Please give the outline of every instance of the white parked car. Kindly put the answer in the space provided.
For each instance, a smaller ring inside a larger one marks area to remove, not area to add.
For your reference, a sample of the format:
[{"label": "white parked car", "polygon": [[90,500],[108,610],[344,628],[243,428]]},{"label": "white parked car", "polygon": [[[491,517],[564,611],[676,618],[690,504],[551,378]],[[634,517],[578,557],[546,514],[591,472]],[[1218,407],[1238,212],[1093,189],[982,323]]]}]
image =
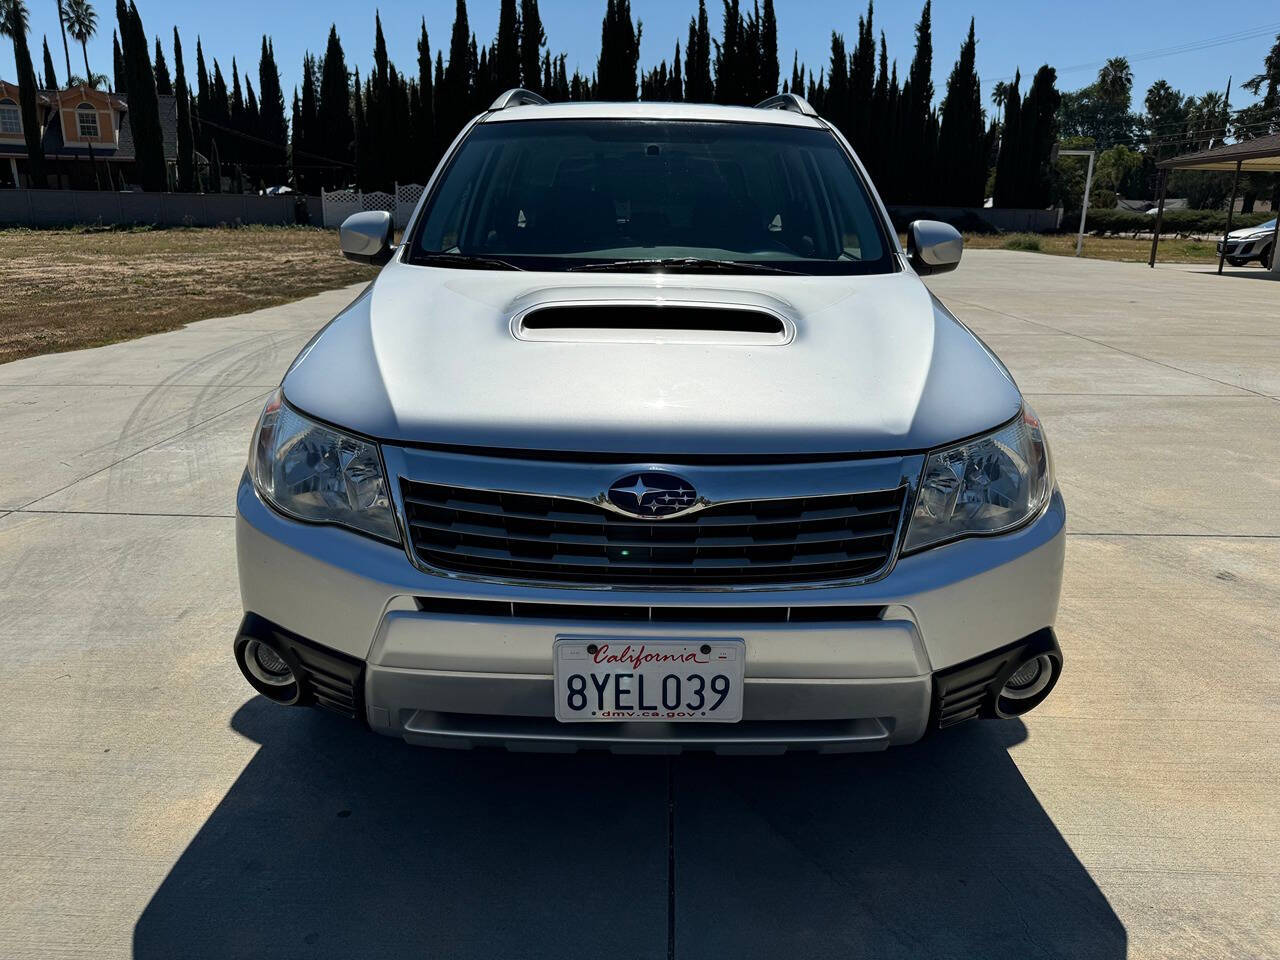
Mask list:
[{"label": "white parked car", "polygon": [[356,213],[340,231],[347,256],[384,266],[375,281],[304,348],[261,415],[237,499],[237,545],[244,616],[233,650],[246,679],[268,699],[327,707],[412,743],[549,749],[773,751],[884,749],[969,718],[1020,716],[1052,691],[1063,661],[1053,629],[1062,578],[1065,515],[1041,424],[1000,360],[922,284],[921,275],[953,269],[961,260],[961,237],[941,222],[914,222],[907,252],[850,145],[800,98],[784,95],[752,108],[671,104],[550,103],[514,90],[469,124],[442,159],[398,248],[386,212]]},{"label": "white parked car", "polygon": [[[1266,223],[1233,231],[1228,234],[1225,249],[1226,260],[1233,266],[1242,266],[1251,261],[1256,260],[1265,268],[1270,268],[1274,251],[1274,241],[1277,222],[1275,217]],[[1224,251],[1224,243],[1219,239],[1216,249],[1220,256]]]}]

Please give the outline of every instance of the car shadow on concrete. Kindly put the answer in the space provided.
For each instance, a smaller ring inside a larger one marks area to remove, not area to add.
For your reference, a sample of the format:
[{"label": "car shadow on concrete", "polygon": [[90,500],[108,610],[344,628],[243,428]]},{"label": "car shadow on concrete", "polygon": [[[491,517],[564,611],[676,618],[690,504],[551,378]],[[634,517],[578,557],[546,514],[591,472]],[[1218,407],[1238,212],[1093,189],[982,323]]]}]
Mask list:
[{"label": "car shadow on concrete", "polygon": [[262,746],[156,891],[135,926],[133,947],[137,958],[328,957],[649,958],[776,957],[1125,957],[1126,932],[1018,773],[1006,749],[1023,736],[1021,723],[974,724],[923,744],[875,756],[767,758],[551,756],[416,749],[315,711],[285,710],[256,697],[236,712],[231,726]]}]

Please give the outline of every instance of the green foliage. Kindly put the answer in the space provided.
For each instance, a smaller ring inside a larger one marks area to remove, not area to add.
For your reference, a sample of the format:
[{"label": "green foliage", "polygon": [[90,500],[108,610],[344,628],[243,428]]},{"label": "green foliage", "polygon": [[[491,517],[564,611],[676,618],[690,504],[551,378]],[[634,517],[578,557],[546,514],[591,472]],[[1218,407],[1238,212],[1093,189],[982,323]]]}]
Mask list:
[{"label": "green foliage", "polygon": [[[1091,209],[1086,219],[1086,230],[1095,234],[1149,233],[1155,228],[1156,216],[1141,212],[1113,209]],[[1225,229],[1227,222],[1227,212],[1222,210],[1166,210],[1163,215],[1161,226],[1161,234],[1207,233],[1220,235]],[[1232,230],[1260,224],[1272,218],[1273,214],[1266,213],[1236,214],[1232,220]],[[1078,210],[1074,216],[1069,214],[1063,223],[1078,223]]]},{"label": "green foliage", "polygon": [[52,58],[47,42],[47,36],[43,40],[43,73],[44,89],[59,89],[59,84],[56,75]]},{"label": "green foliage", "polygon": [[154,72],[157,93],[161,95],[173,95],[173,86],[159,37],[155,38],[155,49]]},{"label": "green foliage", "polygon": [[0,4],[0,36],[11,37],[18,78],[20,109],[28,162],[28,172],[32,187],[42,188],[47,186],[41,133],[37,107],[37,80],[31,59],[27,39],[29,27],[28,11],[23,0],[3,0]]},{"label": "green foliage", "polygon": [[176,80],[178,190],[184,192],[194,191],[195,186],[194,138],[191,113],[190,92],[187,82],[180,38],[177,28],[175,26],[173,39]]},{"label": "green foliage", "polygon": [[1043,208],[1049,206],[1055,193],[1054,173],[1049,162],[1053,147],[1058,138],[1057,112],[1062,98],[1056,88],[1056,70],[1044,64],[1035,75],[1025,100],[1019,100],[1017,75],[1008,92],[1004,109],[1005,117],[997,166],[994,194],[996,206],[1004,207]]},{"label": "green foliage", "polygon": [[987,167],[988,151],[979,80],[975,69],[976,49],[974,23],[971,18],[969,33],[948,81],[946,94],[941,107],[942,118],[938,143],[938,162],[937,203],[965,207],[979,207],[983,204]]},{"label": "green foliage", "polygon": [[117,17],[122,43],[129,103],[128,118],[134,143],[136,178],[145,191],[163,191],[168,187],[155,78],[150,59],[145,31],[135,3],[131,0],[126,8],[124,0],[117,0]]},{"label": "green foliage", "polygon": [[634,101],[637,97],[637,70],[642,29],[632,22],[630,0],[608,0],[601,30],[601,48],[597,64],[596,78],[597,84],[596,97],[608,101]]},{"label": "green foliage", "polygon": [[1002,245],[1005,250],[1027,252],[1041,252],[1041,241],[1038,236],[1031,234],[1015,234],[1007,236]]}]

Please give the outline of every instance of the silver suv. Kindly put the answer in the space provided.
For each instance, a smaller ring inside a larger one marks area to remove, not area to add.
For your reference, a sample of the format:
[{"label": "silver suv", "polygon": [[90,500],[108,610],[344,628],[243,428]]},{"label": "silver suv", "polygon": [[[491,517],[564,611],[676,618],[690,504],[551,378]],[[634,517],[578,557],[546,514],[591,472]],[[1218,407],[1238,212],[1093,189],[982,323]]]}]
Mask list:
[{"label": "silver suv", "polygon": [[976,716],[1013,717],[1039,704],[1056,684],[1062,659],[1053,631],[1063,564],[1065,515],[1041,425],[999,359],[928,291],[919,276],[956,267],[962,239],[940,222],[913,222],[906,253],[850,145],[800,98],[785,95],[751,108],[664,104],[549,103],[513,90],[464,128],[437,168],[398,247],[387,213],[357,213],[340,231],[345,255],[384,266],[375,281],[303,349],[261,415],[238,496],[237,543],[244,616],[233,650],[249,683],[276,702],[324,706],[414,743],[561,750],[772,752],[878,750]]}]

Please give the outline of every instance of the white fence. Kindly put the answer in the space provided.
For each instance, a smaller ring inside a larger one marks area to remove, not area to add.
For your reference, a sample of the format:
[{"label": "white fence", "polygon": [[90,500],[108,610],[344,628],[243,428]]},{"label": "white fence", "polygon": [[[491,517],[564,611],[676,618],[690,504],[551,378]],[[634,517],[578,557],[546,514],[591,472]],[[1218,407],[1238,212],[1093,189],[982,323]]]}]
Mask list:
[{"label": "white fence", "polygon": [[400,230],[405,227],[424,189],[422,184],[396,184],[393,193],[378,191],[365,192],[342,189],[331,191],[322,191],[323,222],[325,227],[338,227],[350,214],[370,210],[386,210],[392,214],[395,227]]}]

